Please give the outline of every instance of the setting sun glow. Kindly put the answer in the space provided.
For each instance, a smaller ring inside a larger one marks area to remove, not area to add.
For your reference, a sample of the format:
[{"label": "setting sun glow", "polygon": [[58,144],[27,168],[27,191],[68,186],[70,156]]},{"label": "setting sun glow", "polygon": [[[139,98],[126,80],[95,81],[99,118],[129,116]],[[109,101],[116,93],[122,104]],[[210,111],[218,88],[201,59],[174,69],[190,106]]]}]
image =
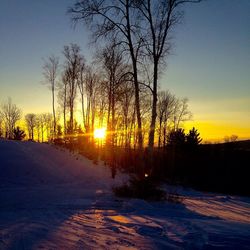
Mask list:
[{"label": "setting sun glow", "polygon": [[97,139],[104,139],[106,136],[106,128],[98,128],[100,129],[95,129],[94,132],[94,138]]}]

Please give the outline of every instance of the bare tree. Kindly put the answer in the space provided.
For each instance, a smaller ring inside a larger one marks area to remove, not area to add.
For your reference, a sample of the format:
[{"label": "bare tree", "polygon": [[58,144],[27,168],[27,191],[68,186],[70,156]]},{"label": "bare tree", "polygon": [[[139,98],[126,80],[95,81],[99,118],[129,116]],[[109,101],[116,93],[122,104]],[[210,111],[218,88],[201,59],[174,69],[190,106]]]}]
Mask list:
[{"label": "bare tree", "polygon": [[85,89],[87,102],[86,113],[85,123],[86,125],[85,130],[88,132],[93,132],[94,128],[96,111],[96,103],[97,105],[96,97],[97,95],[100,82],[100,80],[97,73],[93,71],[95,70],[93,69],[95,68],[87,66],[89,67],[86,67],[86,77],[85,81],[86,81]]},{"label": "bare tree", "polygon": [[143,19],[142,23],[143,23],[142,27],[145,29],[147,34],[144,43],[149,60],[153,62],[153,85],[151,89],[152,93],[152,100],[151,119],[149,137],[148,144],[149,148],[153,148],[154,144],[154,140],[155,128],[157,113],[157,93],[158,89],[159,69],[167,55],[170,49],[170,38],[171,32],[176,24],[179,22],[183,14],[180,10],[181,5],[188,3],[197,3],[202,1],[200,0],[168,0],[164,1],[158,0],[142,0],[138,1],[132,1],[140,13]]},{"label": "bare tree", "polygon": [[188,98],[183,98],[181,99],[177,99],[174,106],[173,126],[173,129],[176,130],[179,128],[181,122],[184,122],[191,119],[192,115],[188,107]]},{"label": "bare tree", "polygon": [[123,125],[123,129],[125,140],[125,147],[128,148],[131,146],[131,132],[133,131],[129,131],[129,126],[133,121],[133,111],[134,107],[133,102],[134,104],[134,100],[133,96],[134,96],[133,92],[134,90],[129,82],[124,83],[122,86],[119,102],[121,105],[122,120]]},{"label": "bare tree", "polygon": [[151,88],[153,98],[152,99],[151,120],[148,144],[149,148],[153,148],[154,144],[155,125],[157,116],[157,96],[159,72],[159,68],[167,54],[170,48],[169,43],[170,34],[176,23],[178,23],[182,15],[180,8],[184,3],[197,3],[202,0],[170,0],[164,1],[158,0],[154,1],[150,0],[131,0],[95,0],[91,1],[77,1],[69,11],[72,15],[74,21],[84,20],[94,31],[94,35],[96,39],[101,38],[106,38],[112,36],[118,38],[118,42],[124,46],[129,53],[133,70],[135,92],[135,100],[138,128],[139,145],[142,147],[142,131],[139,88],[138,71],[138,61],[141,54],[146,55],[153,63],[153,85]]},{"label": "bare tree", "polygon": [[53,125],[54,124],[53,121],[53,115],[50,113],[44,113],[42,114],[43,118],[44,126],[46,133],[48,142],[50,139],[51,141],[52,136],[54,136]]},{"label": "bare tree", "polygon": [[65,63],[65,81],[67,81],[68,85],[67,92],[68,90],[68,101],[70,117],[69,120],[69,131],[67,132],[71,133],[73,132],[74,124],[74,114],[75,100],[77,93],[77,84],[79,77],[79,75],[83,60],[83,56],[80,55],[80,47],[76,44],[72,44],[69,46],[64,46],[63,54],[64,54],[66,60]]},{"label": "bare tree", "polygon": [[55,94],[56,80],[58,72],[59,63],[59,59],[52,55],[45,62],[43,68],[43,72],[46,83],[48,84],[51,90],[52,96],[52,100],[53,118],[53,132],[55,136],[56,130],[56,123],[55,104]]},{"label": "bare tree", "polygon": [[104,94],[106,90],[106,83],[103,79],[103,81],[100,81],[100,82],[97,93],[97,98],[96,96],[97,102],[96,104],[98,108],[99,128],[100,127],[106,126],[104,125],[107,106],[108,101],[107,100],[107,96]]},{"label": "bare tree", "polygon": [[116,129],[116,124],[117,118],[116,116],[117,102],[120,97],[122,89],[122,85],[131,78],[128,66],[124,62],[121,47],[117,44],[115,40],[112,40],[105,48],[100,51],[98,57],[102,64],[104,70],[104,74],[105,79],[103,83],[106,86],[105,91],[107,95],[108,106],[107,119],[107,129],[112,132],[109,135],[111,144],[115,143],[114,142],[114,138]]},{"label": "bare tree", "polygon": [[21,109],[20,109],[14,104],[12,102],[11,98],[8,98],[7,102],[2,105],[1,110],[1,114],[4,124],[5,124],[6,138],[13,138],[13,134],[16,124],[21,118]]},{"label": "bare tree", "polygon": [[162,92],[158,92],[158,122],[159,126],[158,133],[158,146],[159,148],[162,144],[162,134],[163,136],[163,146],[167,145],[166,144],[166,140],[167,130],[168,121],[172,118],[174,111],[174,107],[176,100],[175,96],[173,95],[168,91],[160,91]]},{"label": "bare tree", "polygon": [[77,80],[78,87],[81,97],[82,114],[83,121],[83,125],[85,128],[85,114],[84,101],[85,80],[85,60],[83,59],[82,58],[81,63],[79,70],[79,74],[78,81]]},{"label": "bare tree", "polygon": [[72,15],[74,21],[82,20],[89,24],[94,32],[95,39],[107,37],[116,37],[117,41],[124,46],[125,51],[127,51],[130,57],[133,71],[133,76],[135,101],[138,129],[138,144],[141,149],[143,145],[142,130],[140,103],[140,99],[138,73],[138,60],[140,49],[142,44],[142,40],[139,34],[141,31],[138,27],[139,20],[134,14],[133,1],[125,0],[95,0],[91,1],[77,1],[69,11]]},{"label": "bare tree", "polygon": [[41,118],[39,116],[41,115],[37,114],[36,117],[35,124],[35,128],[37,135],[37,141],[40,142],[41,134],[41,122],[39,118]]},{"label": "bare tree", "polygon": [[47,114],[45,113],[41,113],[43,114],[39,114],[38,117],[37,116],[40,125],[40,129],[42,142],[44,142],[44,139],[45,135],[44,137],[46,125],[46,118]]},{"label": "bare tree", "polygon": [[238,135],[231,135],[230,140],[232,142],[236,142],[238,138]]},{"label": "bare tree", "polygon": [[25,120],[28,131],[29,137],[29,139],[34,140],[34,130],[36,125],[37,119],[36,115],[32,113],[27,114],[25,116]]},{"label": "bare tree", "polygon": [[68,104],[68,82],[67,75],[65,71],[63,71],[62,75],[62,79],[60,83],[59,82],[58,91],[58,103],[60,107],[62,110],[63,116],[64,134],[64,135],[67,134],[67,123],[66,116],[68,109],[69,105]]},{"label": "bare tree", "polygon": [[232,135],[229,137],[230,136],[225,136],[224,138],[224,142],[227,143],[232,142],[236,142],[238,138],[238,136],[236,135]]}]

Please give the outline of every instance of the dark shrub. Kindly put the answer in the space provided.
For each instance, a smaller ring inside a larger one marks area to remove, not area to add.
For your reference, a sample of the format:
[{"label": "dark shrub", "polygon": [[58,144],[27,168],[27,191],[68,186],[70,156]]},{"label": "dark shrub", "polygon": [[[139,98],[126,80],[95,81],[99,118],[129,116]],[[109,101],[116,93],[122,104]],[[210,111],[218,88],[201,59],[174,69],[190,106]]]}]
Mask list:
[{"label": "dark shrub", "polygon": [[184,129],[180,129],[182,128],[176,130],[172,130],[168,135],[167,138],[167,142],[169,146],[183,146],[185,144],[186,138],[185,134]]},{"label": "dark shrub", "polygon": [[121,197],[132,198],[136,198],[148,200],[153,200],[157,201],[166,199],[165,192],[159,188],[155,181],[150,178],[146,178],[140,179],[133,177],[129,182],[129,184],[125,184],[121,186],[113,188],[113,192],[114,192],[116,196]]},{"label": "dark shrub", "polygon": [[16,140],[23,140],[24,139],[26,135],[24,131],[19,128],[21,127],[16,127],[18,128],[14,128],[14,135],[13,139]]}]

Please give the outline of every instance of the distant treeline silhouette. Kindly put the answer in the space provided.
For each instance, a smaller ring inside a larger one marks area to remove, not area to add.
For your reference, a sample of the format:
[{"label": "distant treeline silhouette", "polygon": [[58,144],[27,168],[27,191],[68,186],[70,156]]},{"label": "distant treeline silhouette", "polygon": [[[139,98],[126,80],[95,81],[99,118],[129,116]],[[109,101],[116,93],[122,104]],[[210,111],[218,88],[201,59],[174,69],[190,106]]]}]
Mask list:
[{"label": "distant treeline silhouette", "polygon": [[244,195],[250,195],[248,175],[248,165],[250,153],[250,141],[231,142],[218,144],[198,144],[199,140],[196,136],[192,136],[196,142],[190,144],[189,139],[190,132],[195,130],[193,129],[186,135],[186,139],[181,144],[178,138],[175,142],[169,135],[168,139],[172,142],[164,147],[154,149],[153,154],[149,154],[147,147],[141,152],[138,148],[110,147],[101,148],[86,137],[75,137],[71,142],[60,139],[56,140],[54,144],[65,147],[72,151],[82,154],[95,162],[102,161],[110,167],[113,178],[117,170],[128,173],[138,180],[149,179],[149,183],[165,183],[181,185],[194,188],[205,191]]}]

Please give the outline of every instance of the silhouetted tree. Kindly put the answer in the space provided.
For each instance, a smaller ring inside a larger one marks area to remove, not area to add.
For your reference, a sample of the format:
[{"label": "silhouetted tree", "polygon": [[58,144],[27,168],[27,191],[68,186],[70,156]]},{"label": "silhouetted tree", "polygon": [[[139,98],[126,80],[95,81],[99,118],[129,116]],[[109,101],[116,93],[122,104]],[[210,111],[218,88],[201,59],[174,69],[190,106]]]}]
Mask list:
[{"label": "silhouetted tree", "polygon": [[112,0],[96,0],[92,1],[77,1],[69,11],[72,15],[75,21],[83,20],[90,25],[94,33],[95,38],[109,38],[114,35],[118,40],[129,52],[133,70],[135,93],[135,101],[138,126],[138,137],[139,145],[142,146],[142,130],[141,117],[138,72],[138,60],[141,55],[153,62],[153,87],[151,89],[153,98],[152,99],[151,119],[148,145],[151,149],[154,145],[154,137],[157,112],[157,96],[159,72],[159,68],[168,53],[170,46],[170,34],[176,23],[178,23],[182,15],[180,8],[184,3],[197,3],[202,0],[174,0],[162,1],[158,0],[154,1],[148,0],[133,1],[123,0],[118,1]]},{"label": "silhouetted tree", "polygon": [[124,46],[130,57],[133,71],[133,80],[135,91],[134,90],[135,98],[135,105],[137,118],[138,134],[138,144],[141,149],[143,145],[140,100],[138,73],[138,62],[139,52],[143,41],[139,35],[141,31],[136,24],[140,21],[134,14],[133,1],[123,0],[118,1],[114,0],[96,0],[92,1],[77,1],[69,11],[72,15],[73,20],[77,22],[81,19],[90,25],[96,39],[101,38],[107,38],[116,37],[118,42]]},{"label": "silhouetted tree", "polygon": [[185,129],[177,128],[179,129],[175,130],[170,131],[170,132],[167,137],[167,141],[168,145],[173,146],[183,146],[185,144],[186,140],[186,136],[184,130]]},{"label": "silhouetted tree", "polygon": [[67,75],[65,71],[63,71],[62,74],[61,81],[58,85],[58,96],[57,98],[59,106],[62,111],[63,115],[63,127],[64,135],[67,134],[67,124],[66,115],[69,107],[68,96],[68,82]]},{"label": "silhouetted tree", "polygon": [[39,130],[39,137],[41,132],[41,141],[44,142],[44,135],[46,127],[46,119],[47,115],[46,113],[42,113],[42,114],[37,115],[37,127],[38,125],[37,129]]},{"label": "silhouetted tree", "polygon": [[238,136],[236,135],[231,135],[230,139],[232,143],[233,142],[236,142],[238,138]]},{"label": "silhouetted tree", "polygon": [[140,29],[145,30],[146,34],[141,37],[143,39],[146,50],[147,55],[149,60],[153,62],[153,85],[151,89],[152,93],[152,102],[151,119],[149,137],[148,144],[149,148],[153,148],[154,144],[154,140],[155,128],[157,113],[157,98],[159,71],[159,67],[163,64],[164,60],[169,52],[171,43],[170,41],[171,37],[171,33],[174,27],[180,20],[183,14],[180,10],[181,5],[188,3],[197,3],[202,0],[164,0],[166,1],[158,0],[143,0],[137,1],[132,1],[132,6],[138,9],[143,21],[142,22]]},{"label": "silhouetted tree", "polygon": [[237,141],[238,137],[237,135],[232,135],[229,137],[230,136],[225,136],[224,139],[225,144],[226,143],[230,142],[234,142]]},{"label": "silhouetted tree", "polygon": [[132,130],[131,126],[132,126],[134,119],[133,120],[134,114],[134,96],[133,92],[134,90],[131,84],[132,83],[127,82],[126,83],[122,85],[121,93],[120,94],[120,98],[119,102],[121,106],[122,122],[122,130],[124,134],[125,140],[125,147],[128,148],[131,146],[131,142]]},{"label": "silhouetted tree", "polygon": [[66,60],[65,63],[65,78],[64,80],[68,83],[66,88],[69,108],[70,117],[69,118],[69,131],[66,132],[72,133],[73,132],[74,120],[74,114],[75,100],[77,93],[77,84],[79,77],[80,70],[83,63],[83,57],[80,53],[80,47],[76,44],[70,44],[70,46],[64,46],[63,54],[64,54]]},{"label": "silhouetted tree", "polygon": [[36,115],[32,113],[28,114],[25,115],[25,120],[28,131],[29,137],[29,139],[34,140],[34,130],[36,125],[37,119],[36,120]]},{"label": "silhouetted tree", "polygon": [[98,102],[96,104],[98,108],[98,115],[99,123],[98,125],[101,129],[101,127],[106,126],[104,124],[106,117],[106,111],[108,102],[107,101],[107,97],[105,93],[106,93],[106,84],[104,80],[100,80],[100,83],[98,89],[96,101]]},{"label": "silhouetted tree", "polygon": [[57,137],[59,137],[63,135],[62,131],[62,127],[59,123],[57,126]]},{"label": "silhouetted tree", "polygon": [[198,133],[198,130],[193,127],[186,136],[186,142],[189,147],[193,147],[197,146],[201,143],[202,139],[200,137],[200,133]]},{"label": "silhouetted tree", "polygon": [[[166,142],[167,130],[168,124],[172,118],[174,114],[174,106],[176,102],[176,97],[173,95],[168,91],[162,91],[158,93],[158,122],[159,126],[158,133],[158,147],[161,147],[161,145],[166,146]],[[162,137],[163,135],[163,139],[162,141]]]},{"label": "silhouetted tree", "polygon": [[18,127],[14,128],[13,135],[13,139],[16,140],[23,140],[24,139],[26,135],[24,131],[20,129],[19,125]]},{"label": "silhouetted tree", "polygon": [[50,56],[44,64],[43,68],[43,72],[46,83],[47,84],[48,84],[52,94],[52,101],[53,119],[53,132],[55,136],[56,128],[56,123],[55,104],[55,97],[56,79],[58,74],[59,60],[59,59],[54,56]]},{"label": "silhouetted tree", "polygon": [[99,87],[100,81],[98,74],[97,72],[96,74],[94,67],[87,66],[89,67],[86,67],[86,83],[85,89],[87,102],[86,113],[86,120],[85,118],[86,125],[85,130],[88,132],[93,132],[94,130],[95,121],[96,111],[96,103],[97,103],[96,99]]},{"label": "silhouetted tree", "polygon": [[21,119],[21,109],[20,109],[14,104],[12,102],[11,98],[8,98],[7,102],[2,105],[0,113],[4,123],[5,127],[6,137],[11,139],[12,138],[13,138],[14,129],[17,122],[18,121]]},{"label": "silhouetted tree", "polygon": [[176,99],[174,107],[173,124],[173,126],[174,130],[178,130],[181,123],[191,119],[192,115],[188,107],[188,98],[185,98],[181,99]]},{"label": "silhouetted tree", "polygon": [[50,113],[43,113],[44,126],[46,133],[48,142],[52,137],[53,125],[53,115]]},{"label": "silhouetted tree", "polygon": [[104,77],[103,85],[106,85],[104,89],[107,95],[108,108],[107,115],[107,125],[108,131],[111,131],[110,136],[110,142],[114,145],[114,140],[117,122],[117,113],[116,115],[117,107],[117,103],[121,94],[122,89],[122,85],[126,82],[129,74],[127,65],[125,65],[122,53],[123,53],[121,48],[114,39],[105,48],[100,51],[97,57],[101,61],[104,72]]},{"label": "silhouetted tree", "polygon": [[41,124],[38,113],[36,116],[35,123],[35,130],[37,134],[37,141],[40,142],[41,132]]},{"label": "silhouetted tree", "polygon": [[85,86],[85,62],[84,57],[81,61],[81,64],[79,70],[79,75],[78,80],[77,82],[79,91],[81,96],[81,100],[82,112],[83,125],[85,128],[85,113],[84,102]]}]

